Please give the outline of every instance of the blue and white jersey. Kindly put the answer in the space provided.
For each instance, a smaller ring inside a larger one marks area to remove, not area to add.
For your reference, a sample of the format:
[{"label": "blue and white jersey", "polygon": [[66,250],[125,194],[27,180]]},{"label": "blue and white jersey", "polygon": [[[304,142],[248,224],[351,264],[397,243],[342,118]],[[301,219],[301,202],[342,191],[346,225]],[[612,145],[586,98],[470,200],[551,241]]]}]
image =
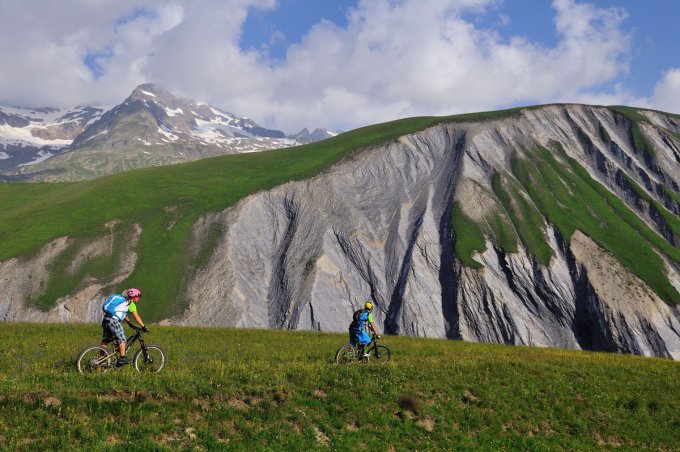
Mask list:
[{"label": "blue and white jersey", "polygon": [[[103,311],[107,314],[109,314],[114,317],[121,321],[123,320],[129,311],[131,312],[135,311],[134,304],[126,299],[126,298],[119,294],[115,294],[108,297],[104,302],[102,306]],[[132,304],[133,309],[129,309]]]}]

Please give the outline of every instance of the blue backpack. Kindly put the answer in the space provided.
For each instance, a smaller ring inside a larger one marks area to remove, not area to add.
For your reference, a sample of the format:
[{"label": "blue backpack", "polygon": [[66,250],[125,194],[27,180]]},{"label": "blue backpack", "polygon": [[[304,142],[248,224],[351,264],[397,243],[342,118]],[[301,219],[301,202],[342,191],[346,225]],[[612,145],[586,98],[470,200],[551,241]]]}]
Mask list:
[{"label": "blue backpack", "polygon": [[121,294],[115,294],[110,296],[106,299],[102,305],[102,310],[107,314],[115,316],[116,312],[116,307],[123,303],[128,302]]},{"label": "blue backpack", "polygon": [[354,329],[358,329],[361,328],[361,318],[365,311],[364,309],[359,309],[355,311],[354,310],[352,323],[350,324],[350,328]]}]

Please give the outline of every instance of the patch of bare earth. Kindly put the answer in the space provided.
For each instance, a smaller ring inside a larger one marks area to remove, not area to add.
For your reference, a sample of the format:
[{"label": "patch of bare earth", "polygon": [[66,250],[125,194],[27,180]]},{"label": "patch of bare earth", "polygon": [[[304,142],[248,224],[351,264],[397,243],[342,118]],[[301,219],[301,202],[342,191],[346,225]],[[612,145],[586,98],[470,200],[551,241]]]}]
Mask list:
[{"label": "patch of bare earth", "polygon": [[424,418],[417,421],[415,423],[424,429],[429,432],[431,432],[435,429],[436,422],[433,418],[428,416]]},{"label": "patch of bare earth", "polygon": [[317,427],[315,426],[314,425],[313,429],[315,433],[317,443],[325,446],[326,444],[327,446],[330,442],[330,438],[322,431]]},{"label": "patch of bare earth", "polygon": [[456,200],[459,204],[462,211],[475,222],[479,223],[483,222],[485,218],[497,210],[497,202],[493,196],[476,183],[469,179],[464,179],[457,189],[456,196]]},{"label": "patch of bare earth", "polygon": [[355,432],[360,430],[359,426],[354,422],[351,422],[345,426],[345,430],[352,431],[350,432]]},{"label": "patch of bare earth", "polygon": [[570,246],[577,261],[582,264],[587,272],[590,284],[600,299],[605,302],[611,310],[627,318],[641,317],[646,318],[652,318],[666,305],[642,280],[622,266],[612,254],[602,249],[589,237],[577,230],[572,236]]}]

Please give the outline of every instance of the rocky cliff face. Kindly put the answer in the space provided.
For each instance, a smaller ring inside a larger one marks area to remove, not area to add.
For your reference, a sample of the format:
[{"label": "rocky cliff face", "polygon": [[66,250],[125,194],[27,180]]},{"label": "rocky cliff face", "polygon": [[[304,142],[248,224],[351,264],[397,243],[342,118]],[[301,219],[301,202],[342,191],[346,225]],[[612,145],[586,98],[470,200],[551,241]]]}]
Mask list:
[{"label": "rocky cliff face", "polygon": [[[360,154],[312,180],[290,184],[248,198],[234,208],[206,222],[219,222],[225,233],[212,260],[189,286],[190,309],[176,322],[194,324],[298,328],[344,331],[351,312],[369,297],[374,298],[379,309],[375,316],[381,327],[390,333],[505,343],[617,351],[680,358],[680,312],[666,303],[591,239],[578,231],[566,242],[549,223],[545,225],[554,255],[547,266],[540,265],[522,246],[517,253],[502,253],[491,243],[476,258],[484,267],[480,269],[465,268],[454,256],[455,237],[450,228],[451,207],[457,200],[472,217],[485,209],[485,196],[491,196],[491,173],[508,170],[511,153],[525,146],[560,142],[568,152],[615,192],[625,192],[611,175],[617,170],[636,169],[631,177],[639,181],[662,179],[677,183],[677,162],[673,148],[662,146],[658,130],[647,131],[659,151],[653,169],[633,149],[620,116],[610,110],[575,106],[524,111],[521,117],[480,124],[443,125]],[[600,138],[598,128],[603,126],[618,144],[616,152]],[[646,208],[640,207],[637,212],[659,230]],[[677,265],[667,265],[672,281],[678,286]],[[196,237],[203,236],[197,224]]]},{"label": "rocky cliff face", "polygon": [[[569,158],[585,169],[671,246],[678,244],[673,217],[677,220],[680,152],[680,122],[676,117],[650,112],[636,112],[648,119],[637,127],[626,114],[602,107],[571,105],[527,109],[507,118],[477,122],[446,123],[352,155],[313,179],[290,183],[250,196],[226,211],[204,216],[193,226],[192,241],[196,250],[202,249],[213,231],[220,232],[207,264],[193,271],[183,296],[189,306],[182,315],[166,321],[179,324],[345,331],[352,312],[368,298],[375,299],[374,317],[380,329],[395,334],[566,348],[614,351],[680,359],[680,308],[663,298],[600,242],[578,229],[568,238],[545,215],[539,220],[551,256],[543,263],[521,240],[511,253],[487,235],[487,245],[471,256],[480,268],[462,264],[455,247],[466,238],[451,226],[455,205],[474,222],[483,223],[494,210],[504,211],[493,178],[500,174],[507,187],[516,186],[514,162],[536,158],[529,150],[538,146],[551,150],[555,159],[566,166]],[[658,249],[653,250],[663,261],[668,283],[680,291],[680,266]],[[8,300],[0,298],[0,313],[5,321],[32,317],[24,311],[7,309]],[[99,313],[75,309],[58,319],[96,321]],[[70,303],[86,303],[92,295],[86,291],[60,303],[56,310],[63,313]],[[528,191],[519,190],[514,203],[535,203]],[[8,281],[11,264],[0,264],[0,280]],[[47,249],[27,267],[45,265]],[[640,140],[651,148],[642,153]],[[10,277],[26,279],[25,272]],[[502,217],[509,218],[508,207]]]}]

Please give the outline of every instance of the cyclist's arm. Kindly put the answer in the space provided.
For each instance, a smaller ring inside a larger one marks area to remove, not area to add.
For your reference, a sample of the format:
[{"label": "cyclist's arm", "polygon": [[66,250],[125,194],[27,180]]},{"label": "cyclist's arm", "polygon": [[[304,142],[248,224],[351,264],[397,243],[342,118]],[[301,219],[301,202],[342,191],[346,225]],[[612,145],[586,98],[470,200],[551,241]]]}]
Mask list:
[{"label": "cyclist's arm", "polygon": [[379,334],[375,325],[373,321],[372,314],[370,313],[368,314],[367,323],[368,327],[373,331],[375,335],[379,335]]},{"label": "cyclist's arm", "polygon": [[138,313],[135,311],[136,312],[132,312],[132,314],[136,322],[143,328],[145,327],[145,325]]}]

